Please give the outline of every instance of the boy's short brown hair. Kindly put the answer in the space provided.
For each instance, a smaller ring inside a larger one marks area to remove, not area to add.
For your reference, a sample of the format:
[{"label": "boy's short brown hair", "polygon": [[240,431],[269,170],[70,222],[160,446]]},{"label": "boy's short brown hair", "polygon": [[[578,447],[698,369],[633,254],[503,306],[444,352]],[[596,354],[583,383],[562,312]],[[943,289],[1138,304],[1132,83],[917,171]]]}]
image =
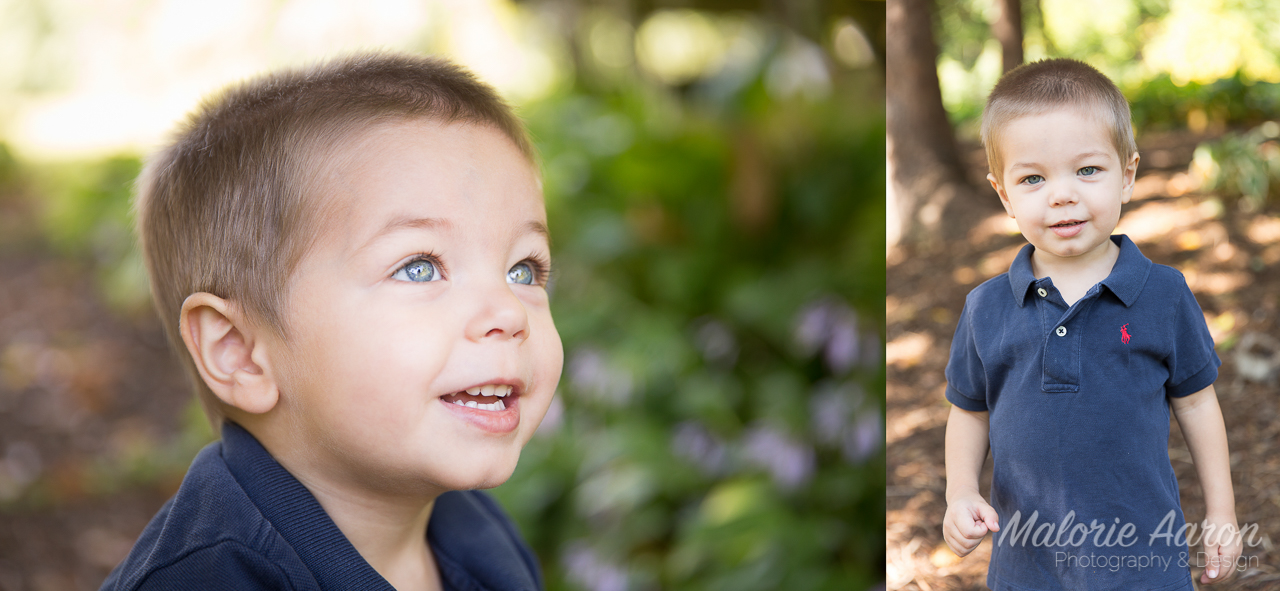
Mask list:
[{"label": "boy's short brown hair", "polygon": [[1003,162],[998,147],[1000,131],[1011,121],[1024,116],[1041,114],[1052,109],[1067,106],[1080,108],[1099,117],[1099,121],[1110,128],[1112,142],[1123,166],[1131,155],[1137,152],[1128,102],[1112,81],[1093,67],[1078,60],[1059,58],[1039,61],[1022,65],[1004,74],[990,94],[983,113],[981,138],[987,154],[990,171],[999,180]]},{"label": "boy's short brown hair", "polygon": [[326,205],[313,198],[326,161],[341,141],[370,126],[415,118],[491,126],[507,136],[532,163],[535,154],[523,125],[493,89],[463,69],[444,60],[403,54],[363,53],[322,63],[312,67],[276,72],[235,85],[203,102],[178,130],[170,143],[149,158],[139,179],[135,204],[139,236],[150,279],[153,299],[169,339],[185,363],[197,393],[215,429],[221,425],[221,404],[199,375],[178,331],[183,302],[192,293],[207,292],[232,302],[252,321],[284,337],[287,333],[284,310],[291,274],[321,229]]}]

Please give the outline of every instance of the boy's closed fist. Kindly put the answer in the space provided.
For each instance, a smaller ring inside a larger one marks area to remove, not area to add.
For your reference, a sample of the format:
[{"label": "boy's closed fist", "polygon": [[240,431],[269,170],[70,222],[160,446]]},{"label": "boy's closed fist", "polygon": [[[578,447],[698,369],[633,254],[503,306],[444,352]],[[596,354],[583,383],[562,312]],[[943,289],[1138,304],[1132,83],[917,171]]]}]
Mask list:
[{"label": "boy's closed fist", "polygon": [[943,525],[944,538],[950,548],[960,557],[965,557],[976,548],[988,532],[999,531],[998,515],[994,508],[979,495],[974,494],[952,499],[948,504]]},{"label": "boy's closed fist", "polygon": [[1242,550],[1242,539],[1234,517],[1220,517],[1208,516],[1204,523],[1204,540],[1203,545],[1205,568],[1201,575],[1199,582],[1204,585],[1216,584],[1230,577]]}]

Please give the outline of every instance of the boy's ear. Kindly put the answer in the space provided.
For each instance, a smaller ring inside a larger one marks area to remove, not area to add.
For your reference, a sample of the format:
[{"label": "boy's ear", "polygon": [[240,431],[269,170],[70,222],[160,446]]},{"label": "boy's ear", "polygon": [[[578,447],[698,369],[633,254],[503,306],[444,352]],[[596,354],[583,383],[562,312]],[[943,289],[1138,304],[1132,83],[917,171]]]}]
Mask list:
[{"label": "boy's ear", "polygon": [[1132,197],[1133,191],[1136,184],[1136,172],[1140,158],[1138,153],[1134,152],[1131,158],[1124,168],[1124,183],[1122,188],[1121,203],[1128,203]]},{"label": "boy's ear", "polygon": [[994,189],[997,193],[1006,212],[1010,218],[1016,218],[1010,204],[1007,195],[999,183],[996,177],[990,172],[986,177]]},{"label": "boy's ear", "polygon": [[182,306],[180,318],[180,333],[202,379],[223,403],[252,414],[266,413],[276,406],[279,396],[278,387],[273,377],[264,340],[257,338],[254,330],[239,311],[226,300],[205,292],[188,295]]}]

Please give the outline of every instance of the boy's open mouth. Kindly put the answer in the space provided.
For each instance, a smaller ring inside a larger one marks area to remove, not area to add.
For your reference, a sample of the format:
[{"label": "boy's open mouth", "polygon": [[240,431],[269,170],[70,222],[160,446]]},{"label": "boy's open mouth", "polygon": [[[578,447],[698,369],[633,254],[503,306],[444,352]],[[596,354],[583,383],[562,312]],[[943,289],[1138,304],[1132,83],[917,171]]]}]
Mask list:
[{"label": "boy's open mouth", "polygon": [[464,391],[447,395],[441,398],[446,402],[481,410],[497,411],[506,410],[506,405],[503,398],[512,394],[513,388],[509,385],[488,384],[469,388]]},{"label": "boy's open mouth", "polygon": [[1064,239],[1072,238],[1082,232],[1085,221],[1079,220],[1067,220],[1051,225],[1050,227],[1053,233]]}]

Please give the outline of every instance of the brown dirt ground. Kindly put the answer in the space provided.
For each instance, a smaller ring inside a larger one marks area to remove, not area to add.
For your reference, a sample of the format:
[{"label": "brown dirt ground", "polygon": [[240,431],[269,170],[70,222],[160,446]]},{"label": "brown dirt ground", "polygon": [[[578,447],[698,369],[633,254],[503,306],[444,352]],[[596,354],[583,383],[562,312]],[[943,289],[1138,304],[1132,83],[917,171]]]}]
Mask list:
[{"label": "brown dirt ground", "polygon": [[38,242],[30,209],[13,196],[0,195],[0,591],[97,590],[110,569],[123,558],[146,523],[176,487],[199,442],[183,438],[182,419],[191,399],[185,377],[169,350],[160,326],[149,309],[124,314],[108,308],[97,294],[93,264],[57,255]]},{"label": "brown dirt ground", "polygon": [[[1144,159],[1133,201],[1125,209],[1118,232],[1130,234],[1151,260],[1180,269],[1185,275],[1205,313],[1224,363],[1216,387],[1227,425],[1239,523],[1258,523],[1261,544],[1245,548],[1246,570],[1215,589],[1250,590],[1280,589],[1280,518],[1280,404],[1275,383],[1255,383],[1241,378],[1236,357],[1245,347],[1231,348],[1247,333],[1280,336],[1280,205],[1273,202],[1263,211],[1247,213],[1233,203],[1216,208],[1211,195],[1198,194],[1185,171],[1199,137],[1182,133],[1148,138],[1142,145]],[[945,511],[943,449],[948,404],[944,398],[944,371],[953,330],[967,292],[988,278],[1004,272],[1024,241],[998,207],[995,195],[984,183],[982,192],[991,202],[965,240],[923,251],[904,249],[889,254],[887,313],[887,588],[928,591],[984,589],[991,537],[966,559],[958,559],[942,541],[940,525]],[[1189,521],[1203,518],[1204,508],[1200,487],[1176,421],[1171,427],[1170,456],[1181,486],[1183,507]],[[970,149],[975,186],[985,174],[982,151]],[[982,481],[990,484],[989,462]]]}]

